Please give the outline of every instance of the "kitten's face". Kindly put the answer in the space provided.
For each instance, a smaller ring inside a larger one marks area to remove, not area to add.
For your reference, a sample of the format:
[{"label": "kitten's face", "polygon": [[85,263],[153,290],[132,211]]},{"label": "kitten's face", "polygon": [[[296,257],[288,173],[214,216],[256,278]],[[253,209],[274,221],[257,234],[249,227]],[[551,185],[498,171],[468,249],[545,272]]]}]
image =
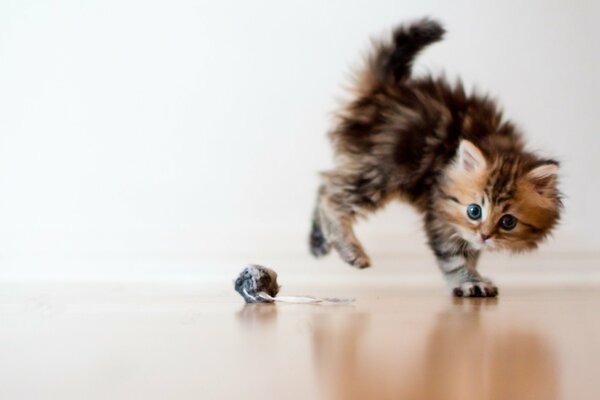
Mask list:
[{"label": "kitten's face", "polygon": [[440,199],[438,204],[441,217],[454,227],[458,235],[469,243],[473,249],[507,249],[513,251],[522,251],[535,248],[539,242],[545,238],[558,221],[561,204],[556,185],[557,164],[553,162],[526,164],[523,160],[500,158],[488,163],[480,151],[470,142],[462,141],[454,164],[449,167],[442,189],[444,198]]}]

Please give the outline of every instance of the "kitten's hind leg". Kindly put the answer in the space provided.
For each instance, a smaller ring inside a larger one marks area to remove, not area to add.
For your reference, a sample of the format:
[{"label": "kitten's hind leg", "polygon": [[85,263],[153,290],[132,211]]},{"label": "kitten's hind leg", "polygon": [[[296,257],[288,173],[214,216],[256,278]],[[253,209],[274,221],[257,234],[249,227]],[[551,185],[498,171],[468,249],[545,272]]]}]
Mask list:
[{"label": "kitten's hind leg", "polygon": [[370,266],[370,260],[364,251],[362,246],[356,237],[353,230],[352,225],[354,221],[355,213],[351,205],[347,202],[348,198],[344,193],[326,186],[322,186],[319,190],[319,194],[316,208],[313,220],[313,227],[310,238],[311,252],[316,256],[320,256],[329,251],[331,246],[336,249],[342,259],[349,264],[358,268],[365,268]]},{"label": "kitten's hind leg", "polygon": [[309,238],[309,245],[311,254],[316,257],[321,257],[327,255],[331,249],[331,245],[327,239],[321,225],[318,206],[317,206],[314,212],[312,221],[311,230]]},{"label": "kitten's hind leg", "polygon": [[352,221],[340,220],[336,228],[337,231],[332,242],[334,247],[342,259],[351,266],[361,269],[366,268],[370,266],[370,260],[359,241],[356,237],[352,228]]}]

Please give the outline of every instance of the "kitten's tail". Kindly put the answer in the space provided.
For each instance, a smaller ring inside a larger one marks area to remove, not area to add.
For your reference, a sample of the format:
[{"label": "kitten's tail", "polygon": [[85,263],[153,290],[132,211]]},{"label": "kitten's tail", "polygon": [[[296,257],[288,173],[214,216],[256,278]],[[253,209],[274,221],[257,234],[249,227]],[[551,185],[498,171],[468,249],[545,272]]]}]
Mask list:
[{"label": "kitten's tail", "polygon": [[445,31],[441,24],[433,19],[424,18],[410,24],[402,25],[394,29],[391,42],[378,44],[370,58],[367,73],[371,75],[370,80],[374,79],[377,83],[392,84],[402,81],[410,76],[413,61],[417,54],[427,46],[442,39]]}]

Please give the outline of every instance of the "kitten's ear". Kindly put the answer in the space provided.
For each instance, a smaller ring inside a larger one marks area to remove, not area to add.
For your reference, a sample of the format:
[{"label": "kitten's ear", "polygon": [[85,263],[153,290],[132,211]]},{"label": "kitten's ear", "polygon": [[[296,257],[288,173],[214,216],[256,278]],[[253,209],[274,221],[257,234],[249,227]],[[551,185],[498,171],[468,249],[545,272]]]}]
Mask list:
[{"label": "kitten's ear", "polygon": [[483,170],[487,167],[487,163],[482,153],[474,144],[467,140],[461,140],[458,150],[458,166],[468,172],[475,172]]},{"label": "kitten's ear", "polygon": [[543,192],[544,190],[554,188],[556,184],[558,172],[559,167],[557,162],[553,161],[549,161],[536,167],[530,171],[526,174],[526,178],[532,183],[537,192]]}]

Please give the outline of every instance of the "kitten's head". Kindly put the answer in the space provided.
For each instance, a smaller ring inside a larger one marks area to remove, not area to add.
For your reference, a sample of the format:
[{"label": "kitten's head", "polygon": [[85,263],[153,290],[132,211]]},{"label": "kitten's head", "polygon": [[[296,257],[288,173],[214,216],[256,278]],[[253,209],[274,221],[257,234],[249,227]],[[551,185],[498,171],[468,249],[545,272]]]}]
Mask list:
[{"label": "kitten's head", "polygon": [[513,251],[523,251],[533,249],[547,236],[558,221],[562,205],[557,187],[557,179],[558,165],[556,161],[539,159],[529,153],[509,154],[499,154],[487,159],[479,149],[469,141],[464,140],[460,143],[455,160],[448,168],[442,187],[442,197],[438,205],[441,216],[456,229],[457,233],[475,249],[507,249]]}]

